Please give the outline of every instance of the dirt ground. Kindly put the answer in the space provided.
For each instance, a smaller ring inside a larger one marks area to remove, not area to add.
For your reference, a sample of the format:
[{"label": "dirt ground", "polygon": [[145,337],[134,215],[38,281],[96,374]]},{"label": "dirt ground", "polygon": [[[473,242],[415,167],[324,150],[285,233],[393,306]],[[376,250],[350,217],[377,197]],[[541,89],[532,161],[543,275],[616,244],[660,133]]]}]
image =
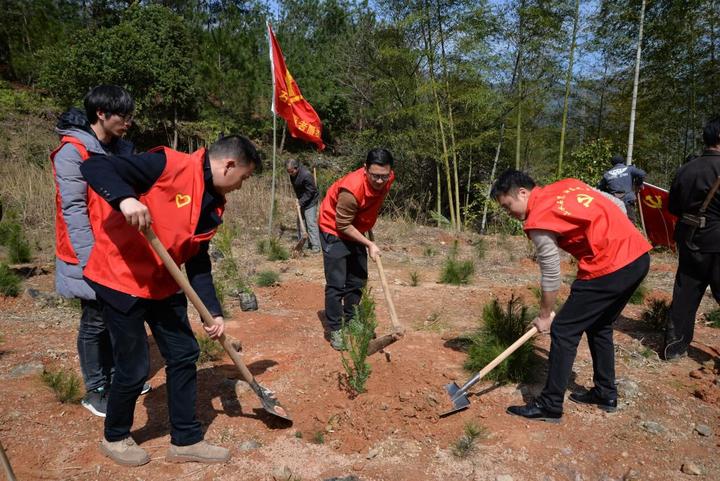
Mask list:
[{"label": "dirt ground", "polygon": [[[300,480],[355,479],[365,481],[400,480],[675,480],[695,478],[720,481],[720,389],[717,369],[720,331],[704,325],[701,314],[716,306],[707,295],[699,311],[695,342],[688,358],[667,364],[657,359],[660,336],[647,330],[638,320],[644,306],[628,305],[616,326],[616,350],[621,409],[612,415],[567,401],[562,423],[555,425],[527,421],[504,413],[508,405],[520,404],[542,388],[549,343],[547,336],[536,339],[539,377],[534,384],[497,386],[485,381],[474,387],[470,409],[441,419],[438,415],[450,407],[443,385],[456,380],[460,385],[471,375],[461,369],[466,356],[456,339],[477,329],[483,305],[495,296],[505,299],[518,294],[529,304],[536,302],[530,288],[538,283],[538,272],[524,238],[496,236],[486,238],[487,254],[480,260],[466,235],[460,239],[462,257],[475,258],[476,274],[471,285],[458,287],[437,284],[440,268],[453,239],[446,232],[429,228],[415,228],[383,222],[377,231],[378,243],[385,248],[384,262],[401,323],[409,328],[406,338],[388,348],[389,359],[381,354],[371,357],[372,374],[365,393],[353,398],[344,388],[340,355],[325,342],[317,312],[323,308],[322,258],[317,254],[275,263],[264,260],[250,248],[235,246],[242,265],[257,270],[271,268],[281,271],[280,286],[256,289],[260,310],[242,313],[236,300],[228,298],[231,315],[227,331],[244,342],[244,360],[261,383],[274,390],[295,421],[290,427],[267,416],[228,358],[198,366],[199,391],[198,412],[208,440],[231,448],[234,457],[225,465],[169,464],[163,460],[169,442],[164,369],[153,340],[152,391],[137,402],[133,437],[151,454],[152,462],[140,468],[118,467],[98,451],[103,422],[77,404],[60,404],[40,379],[41,369],[68,368],[79,372],[75,341],[79,312],[74,306],[39,297],[0,298],[0,436],[19,480]],[[673,254],[654,254],[647,285],[652,297],[670,298],[675,267]],[[591,357],[584,340],[578,350],[570,391],[592,386]],[[483,434],[467,457],[459,458],[451,450],[469,422],[483,428]],[[378,274],[371,264],[369,273],[382,333],[390,328]],[[52,273],[28,278],[24,287],[52,293]],[[574,268],[566,258],[563,274],[574,276]],[[410,272],[420,275],[420,285],[411,287]],[[201,331],[197,315],[192,311],[194,329]]]}]

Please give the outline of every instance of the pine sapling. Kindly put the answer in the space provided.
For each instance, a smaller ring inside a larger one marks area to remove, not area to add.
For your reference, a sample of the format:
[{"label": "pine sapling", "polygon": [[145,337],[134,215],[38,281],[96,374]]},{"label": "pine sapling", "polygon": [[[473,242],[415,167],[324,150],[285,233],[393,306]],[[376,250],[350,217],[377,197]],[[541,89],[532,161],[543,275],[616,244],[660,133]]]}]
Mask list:
[{"label": "pine sapling", "polygon": [[355,308],[355,313],[350,322],[343,325],[342,330],[343,341],[346,348],[347,356],[343,353],[342,358],[342,363],[346,372],[348,386],[357,394],[365,392],[365,385],[371,373],[371,367],[366,361],[370,342],[373,338],[377,324],[375,312],[375,305],[369,289],[364,289],[360,302]]}]

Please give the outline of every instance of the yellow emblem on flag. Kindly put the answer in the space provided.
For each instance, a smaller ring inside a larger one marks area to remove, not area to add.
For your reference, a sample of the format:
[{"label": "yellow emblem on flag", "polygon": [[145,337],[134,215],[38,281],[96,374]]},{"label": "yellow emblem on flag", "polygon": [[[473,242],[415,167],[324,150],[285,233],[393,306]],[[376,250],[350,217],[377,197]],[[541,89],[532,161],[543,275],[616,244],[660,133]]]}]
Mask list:
[{"label": "yellow emblem on flag", "polygon": [[658,209],[662,209],[662,198],[658,195],[646,195],[644,199],[643,200],[644,204],[651,208]]},{"label": "yellow emblem on flag", "polygon": [[191,196],[189,195],[185,195],[178,193],[175,198],[176,206],[179,208],[181,208],[191,203]]}]

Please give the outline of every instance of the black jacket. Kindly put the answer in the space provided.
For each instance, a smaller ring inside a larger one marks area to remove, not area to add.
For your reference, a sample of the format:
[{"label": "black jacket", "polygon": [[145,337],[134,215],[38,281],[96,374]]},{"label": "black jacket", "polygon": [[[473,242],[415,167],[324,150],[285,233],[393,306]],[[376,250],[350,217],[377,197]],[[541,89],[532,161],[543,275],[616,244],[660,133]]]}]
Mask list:
[{"label": "black jacket", "polygon": [[305,209],[317,203],[319,198],[319,193],[314,181],[313,177],[305,166],[299,165],[297,175],[290,177],[291,182],[297,198],[302,209]]},{"label": "black jacket", "polygon": [[[720,151],[714,150],[706,150],[703,154],[690,161],[678,169],[669,192],[669,203],[668,208],[671,213],[679,217],[686,213],[697,214],[707,195],[720,174]],[[720,252],[720,192],[713,197],[706,211],[706,227],[702,229],[697,228],[693,241],[703,252]],[[675,238],[679,245],[683,246],[693,227],[678,221],[675,231]]]}]

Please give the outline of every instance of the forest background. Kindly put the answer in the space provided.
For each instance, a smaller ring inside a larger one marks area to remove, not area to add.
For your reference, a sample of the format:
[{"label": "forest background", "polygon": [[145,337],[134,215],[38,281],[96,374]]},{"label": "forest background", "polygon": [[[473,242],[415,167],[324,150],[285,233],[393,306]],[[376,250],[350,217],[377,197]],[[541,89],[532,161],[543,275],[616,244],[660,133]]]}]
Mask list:
[{"label": "forest background", "polygon": [[[70,105],[78,105],[90,87],[106,82],[125,86],[137,100],[135,123],[128,135],[142,150],[162,143],[189,151],[213,141],[222,133],[243,133],[258,142],[268,162],[272,148],[271,78],[265,21],[271,23],[296,81],[321,118],[326,150],[319,154],[311,145],[291,139],[280,126],[277,140],[283,156],[293,155],[318,170],[321,187],[362,162],[367,149],[378,146],[389,148],[397,159],[398,180],[387,209],[415,221],[480,230],[483,207],[490,207],[490,229],[513,230],[518,227],[485,201],[491,176],[509,166],[524,169],[543,182],[573,175],[595,185],[613,154],[627,155],[634,72],[642,10],[643,35],[632,162],[649,172],[648,181],[665,188],[684,159],[702,150],[702,124],[720,109],[720,69],[718,31],[720,12],[719,0],[649,0],[608,0],[387,0],[371,1],[319,0],[178,0],[154,1],[86,0],[0,0],[0,124],[0,152],[6,173],[11,165],[42,170],[34,175],[46,177],[52,131],[38,135],[31,125],[17,125],[29,114],[49,122]],[[6,202],[13,192],[4,184]]]}]

